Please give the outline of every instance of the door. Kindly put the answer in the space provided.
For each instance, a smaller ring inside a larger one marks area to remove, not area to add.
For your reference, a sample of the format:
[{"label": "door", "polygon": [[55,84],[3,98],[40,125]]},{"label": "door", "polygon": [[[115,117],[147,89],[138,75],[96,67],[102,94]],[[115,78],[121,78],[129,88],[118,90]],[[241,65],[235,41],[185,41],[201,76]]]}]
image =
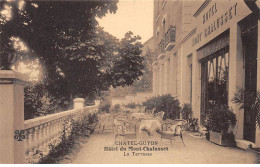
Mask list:
[{"label": "door", "polygon": [[[255,93],[256,93],[257,87],[257,24],[256,26],[250,27],[250,29],[243,33],[242,38],[244,52],[245,70],[245,91],[250,94]],[[252,101],[248,101],[246,97],[245,100],[245,106],[249,106],[244,108],[244,139],[253,142],[255,142],[256,122],[256,118],[255,114],[251,111],[250,106],[252,105]]]}]

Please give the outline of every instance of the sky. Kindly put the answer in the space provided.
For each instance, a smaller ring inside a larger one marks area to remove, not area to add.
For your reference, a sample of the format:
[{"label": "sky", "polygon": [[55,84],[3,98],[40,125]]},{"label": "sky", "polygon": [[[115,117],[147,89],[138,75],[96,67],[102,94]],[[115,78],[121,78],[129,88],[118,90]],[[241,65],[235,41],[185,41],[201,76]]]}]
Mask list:
[{"label": "sky", "polygon": [[97,19],[101,27],[104,27],[104,30],[115,36],[120,39],[123,38],[125,33],[129,31],[131,31],[136,35],[140,35],[142,38],[141,42],[146,42],[148,39],[152,37],[153,33],[153,0],[119,0],[118,5],[117,3],[118,8],[117,12],[114,14],[108,14],[104,17],[101,19]]}]

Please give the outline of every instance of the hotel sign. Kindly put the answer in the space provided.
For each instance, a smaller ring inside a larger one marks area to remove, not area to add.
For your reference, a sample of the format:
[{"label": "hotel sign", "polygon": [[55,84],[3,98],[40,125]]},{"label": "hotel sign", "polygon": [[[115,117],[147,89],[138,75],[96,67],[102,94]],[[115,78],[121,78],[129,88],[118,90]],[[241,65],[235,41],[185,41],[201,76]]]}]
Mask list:
[{"label": "hotel sign", "polygon": [[[232,18],[237,15],[237,3],[236,3],[230,7],[225,11],[221,13],[219,13],[220,9],[219,11],[218,8],[217,3],[214,3],[202,16],[202,21],[201,25],[203,25],[203,30],[197,34],[195,38],[192,39],[192,46],[196,45],[198,43],[203,39],[201,38],[205,38],[218,29],[229,22]],[[217,17],[214,15],[220,14]]]}]

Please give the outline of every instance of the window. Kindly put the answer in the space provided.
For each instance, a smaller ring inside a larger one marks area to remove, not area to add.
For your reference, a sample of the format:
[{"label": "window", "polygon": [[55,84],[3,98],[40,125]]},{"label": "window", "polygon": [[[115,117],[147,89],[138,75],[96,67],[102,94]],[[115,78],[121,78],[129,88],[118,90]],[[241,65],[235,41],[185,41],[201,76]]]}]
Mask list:
[{"label": "window", "polygon": [[205,111],[201,114],[206,114],[208,109],[213,105],[216,104],[228,104],[228,82],[229,62],[229,54],[226,52],[222,53],[220,53],[216,56],[208,58],[202,61],[202,106],[204,110]]},{"label": "window", "polygon": [[160,29],[158,28],[157,27],[156,33],[156,37],[158,37],[160,33]]},{"label": "window", "polygon": [[162,24],[163,22],[163,29],[162,27],[163,31],[163,35],[165,36],[166,28],[166,21],[164,17]]},{"label": "window", "polygon": [[167,0],[162,0],[162,9],[165,7],[166,1]]}]

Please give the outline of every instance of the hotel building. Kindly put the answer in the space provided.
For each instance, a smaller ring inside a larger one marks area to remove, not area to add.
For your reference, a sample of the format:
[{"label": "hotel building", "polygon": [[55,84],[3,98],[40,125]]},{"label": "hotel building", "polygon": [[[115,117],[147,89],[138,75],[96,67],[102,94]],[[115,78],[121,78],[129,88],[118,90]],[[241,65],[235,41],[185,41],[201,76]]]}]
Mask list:
[{"label": "hotel building", "polygon": [[260,60],[260,45],[260,41],[259,1],[227,0],[203,0],[199,1],[191,0],[154,0],[154,31],[153,35],[154,43],[154,51],[157,57],[153,64],[153,94],[156,95],[170,94],[178,99],[181,104],[188,103],[192,104],[193,117],[198,118],[202,124],[210,104],[226,104],[231,107],[236,115],[237,122],[233,130],[238,146],[250,142],[260,148],[260,130],[250,112],[246,110],[241,110],[237,105],[232,102],[235,93],[241,88],[248,91],[255,92],[260,89]]}]

